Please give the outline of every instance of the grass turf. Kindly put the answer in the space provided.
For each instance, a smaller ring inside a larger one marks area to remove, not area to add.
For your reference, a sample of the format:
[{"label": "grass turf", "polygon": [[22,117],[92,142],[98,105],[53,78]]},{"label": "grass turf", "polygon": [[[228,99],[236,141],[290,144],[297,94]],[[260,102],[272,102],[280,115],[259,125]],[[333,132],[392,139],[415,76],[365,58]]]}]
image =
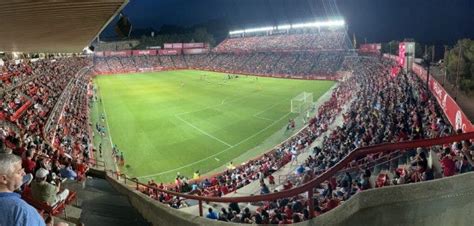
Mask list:
[{"label": "grass turf", "polygon": [[[107,122],[101,122],[109,131],[113,141],[124,154],[127,167],[121,169],[131,176],[162,181],[172,181],[178,172],[189,177],[198,169],[202,173],[211,171],[226,164],[243,154],[255,156],[261,153],[245,153],[286,126],[288,119],[297,116],[290,113],[290,99],[304,91],[313,93],[314,100],[324,94],[335,83],[331,81],[312,81],[240,76],[236,79],[227,80],[227,74],[189,70],[180,71],[172,71],[95,77],[94,81],[103,101],[95,103],[92,117],[96,122],[99,114],[104,111]],[[282,136],[288,137],[289,133]],[[204,79],[202,75],[208,75]]]}]

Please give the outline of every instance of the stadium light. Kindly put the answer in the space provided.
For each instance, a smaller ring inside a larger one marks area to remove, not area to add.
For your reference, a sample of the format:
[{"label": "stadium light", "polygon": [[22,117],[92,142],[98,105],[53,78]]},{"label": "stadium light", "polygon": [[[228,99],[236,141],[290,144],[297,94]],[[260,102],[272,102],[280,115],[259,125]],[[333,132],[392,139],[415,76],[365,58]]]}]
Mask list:
[{"label": "stadium light", "polygon": [[287,24],[283,25],[279,25],[277,26],[277,30],[282,30],[291,29],[291,25],[290,24]]},{"label": "stadium light", "polygon": [[289,24],[279,25],[275,27],[264,27],[247,29],[231,31],[230,30],[229,35],[241,34],[246,33],[251,33],[268,31],[277,30],[285,30],[295,28],[311,28],[332,27],[341,27],[345,25],[345,21],[341,19],[342,20],[336,20],[320,21],[305,23],[293,24]]}]

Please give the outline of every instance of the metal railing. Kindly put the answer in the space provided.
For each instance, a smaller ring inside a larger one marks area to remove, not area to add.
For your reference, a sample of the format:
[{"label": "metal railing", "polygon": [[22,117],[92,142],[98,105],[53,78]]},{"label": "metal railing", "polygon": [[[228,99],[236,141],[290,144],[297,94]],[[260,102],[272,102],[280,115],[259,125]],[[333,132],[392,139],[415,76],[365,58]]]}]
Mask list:
[{"label": "metal railing", "polygon": [[[153,191],[156,196],[161,192],[170,195],[192,200],[198,201],[199,205],[199,213],[201,217],[203,214],[203,202],[230,203],[268,201],[291,197],[304,193],[307,193],[307,197],[313,197],[314,192],[314,188],[318,187],[320,184],[336,175],[341,170],[342,170],[352,161],[366,155],[380,153],[389,153],[396,152],[400,150],[411,149],[421,147],[427,147],[446,144],[466,140],[474,139],[474,132],[473,132],[437,138],[409,141],[397,143],[385,143],[366,147],[358,148],[352,151],[335,165],[315,178],[300,186],[283,191],[262,195],[235,197],[208,197],[181,193],[158,188],[157,187],[142,183],[135,178],[129,178],[127,175],[113,171],[108,171],[106,172],[118,180],[123,179],[124,183],[131,182],[137,190],[141,187]],[[309,198],[308,201],[310,219],[314,217],[314,202],[313,198]]]}]

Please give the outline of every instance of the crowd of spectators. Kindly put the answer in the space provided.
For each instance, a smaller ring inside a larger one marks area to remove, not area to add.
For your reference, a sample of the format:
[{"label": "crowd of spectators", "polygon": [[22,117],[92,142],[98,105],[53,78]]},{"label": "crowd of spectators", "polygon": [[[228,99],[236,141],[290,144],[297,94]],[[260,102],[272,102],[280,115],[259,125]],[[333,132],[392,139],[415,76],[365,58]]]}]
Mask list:
[{"label": "crowd of spectators", "polygon": [[23,62],[16,63],[15,61],[6,61],[2,67],[0,67],[0,89],[4,89],[6,90],[10,88],[18,85],[22,82],[26,81],[26,80],[32,76],[33,68],[40,64],[33,63],[27,60]]},{"label": "crowd of spectators", "polygon": [[100,73],[133,72],[143,69],[156,68],[157,70],[164,69],[179,69],[188,68],[217,71],[232,73],[238,73],[259,75],[266,76],[296,76],[300,77],[323,76],[333,77],[340,69],[346,56],[352,56],[347,52],[336,51],[334,52],[273,52],[233,53],[215,53],[188,55],[169,55],[147,56],[109,57],[95,59],[95,72]]},{"label": "crowd of spectators", "polygon": [[243,37],[229,38],[220,43],[215,49],[218,52],[232,52],[277,51],[285,51],[289,50],[293,51],[298,50],[315,50],[319,51],[324,50],[341,50],[348,49],[346,41],[346,32],[342,30],[336,31],[324,31],[305,33],[283,34],[263,35],[247,36]]},{"label": "crowd of spectators", "polygon": [[[3,89],[4,93],[2,100],[12,104],[2,105],[3,114],[11,115],[19,106],[23,106],[15,113],[15,117],[5,117],[0,127],[0,151],[6,159],[15,160],[16,158],[21,159],[21,167],[26,173],[23,177],[20,190],[22,196],[36,208],[42,208],[38,205],[57,206],[75,195],[60,186],[65,180],[77,180],[84,179],[85,173],[88,169],[88,164],[90,140],[88,132],[87,89],[90,79],[86,73],[78,77],[78,72],[83,68],[91,64],[90,60],[82,58],[60,58],[56,59],[46,59],[33,62],[27,61],[22,62],[20,67],[7,64],[9,69],[16,68],[23,74],[28,67],[27,76],[21,76],[15,71],[10,71],[10,73],[19,77],[14,79],[24,79],[11,83]],[[52,120],[56,139],[50,139],[46,130],[47,122]],[[58,142],[58,146],[53,146],[54,140]],[[11,158],[7,155],[14,155],[19,157]],[[65,102],[60,101],[63,95]],[[30,105],[22,105],[25,101]]]}]

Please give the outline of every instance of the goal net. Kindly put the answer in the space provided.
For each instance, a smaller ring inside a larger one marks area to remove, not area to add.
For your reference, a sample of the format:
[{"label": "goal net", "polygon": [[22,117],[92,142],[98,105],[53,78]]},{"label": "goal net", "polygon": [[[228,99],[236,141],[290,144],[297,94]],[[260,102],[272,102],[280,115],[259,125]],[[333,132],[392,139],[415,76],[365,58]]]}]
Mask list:
[{"label": "goal net", "polygon": [[291,113],[301,113],[309,109],[313,103],[313,94],[308,92],[304,92],[291,99]]}]

